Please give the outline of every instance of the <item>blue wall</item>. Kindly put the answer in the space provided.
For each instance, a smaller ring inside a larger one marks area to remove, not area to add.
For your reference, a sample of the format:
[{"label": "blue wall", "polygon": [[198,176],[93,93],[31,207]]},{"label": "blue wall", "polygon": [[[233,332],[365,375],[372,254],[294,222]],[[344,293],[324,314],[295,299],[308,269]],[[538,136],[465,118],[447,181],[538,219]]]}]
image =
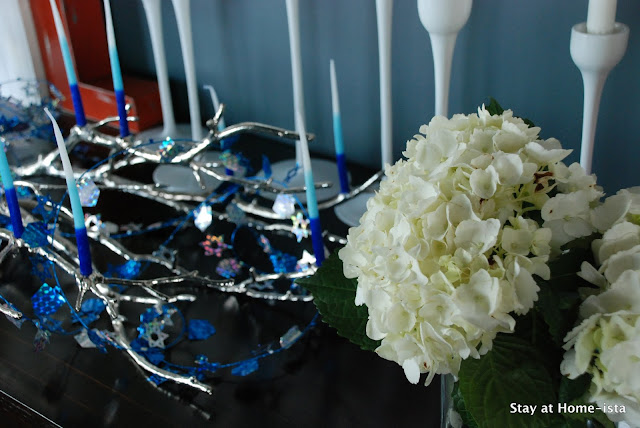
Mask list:
[{"label": "blue wall", "polygon": [[[490,95],[519,115],[529,118],[542,128],[542,137],[556,137],[568,148],[575,149],[568,161],[578,161],[582,118],[582,80],[569,55],[570,30],[574,24],[586,20],[587,0],[475,0],[468,24],[459,35],[454,58],[449,113],[471,113]],[[212,84],[227,107],[226,122],[258,121],[288,128],[294,128],[291,74],[285,0],[191,0],[198,85]],[[333,150],[329,74],[329,58],[336,60],[347,157],[354,162],[374,167],[380,165],[377,36],[374,0],[300,0],[300,12],[307,128],[318,137],[311,150],[329,155]],[[607,192],[612,193],[619,188],[640,184],[637,162],[640,157],[640,143],[637,130],[640,117],[640,3],[636,0],[618,0],[617,20],[631,27],[627,54],[610,75],[604,90],[597,132],[594,171]],[[394,155],[399,158],[406,143],[434,113],[433,63],[428,35],[419,21],[415,0],[395,0],[394,5],[392,50]],[[142,3],[132,0],[111,0],[121,61],[125,72],[149,76],[155,76],[153,56]],[[171,1],[162,0],[166,50],[176,113],[179,120],[188,121],[188,111],[180,47]],[[200,89],[200,100],[203,116],[210,117],[213,111],[207,92]]]}]

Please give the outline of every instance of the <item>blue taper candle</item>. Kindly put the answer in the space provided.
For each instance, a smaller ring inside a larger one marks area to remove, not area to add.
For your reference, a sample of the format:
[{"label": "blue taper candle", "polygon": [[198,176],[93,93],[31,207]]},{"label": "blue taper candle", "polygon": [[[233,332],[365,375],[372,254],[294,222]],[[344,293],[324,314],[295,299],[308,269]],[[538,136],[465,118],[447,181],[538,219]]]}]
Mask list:
[{"label": "blue taper candle", "polygon": [[62,23],[59,11],[54,0],[50,0],[50,4],[52,11],[56,30],[58,37],[69,86],[77,124],[78,126],[82,126],[86,125],[86,119],[76,77],[73,61],[70,52],[69,47]]},{"label": "blue taper candle", "polygon": [[106,26],[107,40],[114,89],[118,114],[119,118],[120,136],[124,138],[130,134],[129,127],[128,127],[124,88],[123,87],[123,82],[115,38],[113,23],[110,5],[110,0],[104,0],[104,5]]},{"label": "blue taper candle", "polygon": [[90,247],[84,220],[84,215],[71,165],[64,140],[59,127],[57,123],[47,108],[45,108],[45,112],[51,120],[53,126],[55,137],[64,171],[73,217],[80,269],[81,274],[88,277],[92,272]]},{"label": "blue taper candle", "polygon": [[336,159],[340,184],[341,193],[349,193],[349,186],[345,155],[344,150],[343,138],[340,109],[339,104],[339,98],[334,60],[330,59],[330,75],[332,102],[334,140]]},{"label": "blue taper candle", "polygon": [[296,112],[298,128],[297,131],[300,137],[300,143],[302,163],[306,190],[307,208],[310,224],[312,245],[316,261],[316,265],[320,266],[324,260],[324,246],[322,236],[322,228],[320,223],[318,207],[312,168],[306,135],[305,125],[300,112]]},{"label": "blue taper candle", "polygon": [[3,139],[0,137],[0,173],[10,214],[10,218],[14,234],[16,238],[20,238],[24,232],[24,228],[19,205],[15,188],[14,187],[13,179],[5,151],[5,145]]}]

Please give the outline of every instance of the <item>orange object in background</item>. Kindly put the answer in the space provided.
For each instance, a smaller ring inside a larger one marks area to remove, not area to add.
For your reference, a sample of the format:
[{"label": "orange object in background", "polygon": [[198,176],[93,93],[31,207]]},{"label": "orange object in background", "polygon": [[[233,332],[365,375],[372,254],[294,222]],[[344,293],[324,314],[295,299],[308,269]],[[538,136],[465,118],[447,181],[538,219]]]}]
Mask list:
[{"label": "orange object in background", "polygon": [[[85,113],[88,119],[96,121],[111,116],[117,116],[117,110],[111,75],[102,2],[95,0],[56,0],[66,32],[72,57],[74,61]],[[61,104],[62,109],[72,112],[73,108],[62,56],[50,6],[49,0],[30,0],[32,14],[47,79],[57,87],[66,98]],[[162,123],[162,115],[157,81],[131,76],[124,74],[123,79],[126,101],[131,107],[129,114],[139,118],[138,122],[128,122],[132,132],[138,132]],[[118,121],[109,124],[118,129]]]}]

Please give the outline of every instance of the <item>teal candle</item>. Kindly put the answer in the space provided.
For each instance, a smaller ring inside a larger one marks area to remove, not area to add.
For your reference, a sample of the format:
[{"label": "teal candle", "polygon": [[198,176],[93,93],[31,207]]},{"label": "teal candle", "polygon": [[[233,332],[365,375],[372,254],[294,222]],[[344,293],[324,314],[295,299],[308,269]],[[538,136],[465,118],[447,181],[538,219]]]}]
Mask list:
[{"label": "teal candle", "polygon": [[110,4],[109,0],[104,0],[105,20],[108,48],[110,60],[113,83],[119,120],[120,133],[121,137],[125,137],[129,135],[129,131],[127,117],[125,97],[122,77],[116,43]]},{"label": "teal candle", "polygon": [[14,234],[16,238],[20,238],[24,230],[21,214],[16,192],[14,187],[13,178],[6,155],[4,142],[0,137],[0,173],[3,184],[8,207],[9,208],[10,218]]},{"label": "teal candle", "polygon": [[71,205],[74,223],[80,269],[81,273],[85,276],[91,275],[92,271],[90,249],[87,233],[84,221],[84,215],[76,183],[66,147],[61,131],[57,123],[47,108],[44,108],[45,112],[51,120],[53,126],[56,142],[58,147],[66,181],[68,193]]},{"label": "teal candle", "polygon": [[324,247],[322,237],[322,230],[319,217],[319,213],[314,180],[305,128],[300,112],[296,112],[296,121],[298,124],[298,131],[300,138],[300,147],[306,190],[307,208],[310,224],[312,244],[316,260],[316,265],[320,266],[324,259]]},{"label": "teal candle", "polygon": [[334,141],[336,157],[336,161],[340,183],[341,193],[349,193],[349,186],[346,162],[346,158],[344,152],[343,136],[339,103],[339,98],[334,60],[330,59],[330,77],[332,100],[333,121]]},{"label": "teal candle", "polygon": [[50,0],[50,5],[52,10],[54,22],[63,58],[63,60],[75,113],[77,125],[82,126],[86,125],[86,118],[75,72],[73,61],[71,57],[70,51],[60,14],[56,5],[55,0]]}]

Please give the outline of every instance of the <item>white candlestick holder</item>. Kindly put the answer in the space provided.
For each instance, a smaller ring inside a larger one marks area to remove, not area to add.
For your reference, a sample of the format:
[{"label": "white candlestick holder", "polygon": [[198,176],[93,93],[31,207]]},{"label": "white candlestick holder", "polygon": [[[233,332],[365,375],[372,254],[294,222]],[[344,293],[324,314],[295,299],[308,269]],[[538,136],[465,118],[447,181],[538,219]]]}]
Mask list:
[{"label": "white candlestick holder", "polygon": [[161,0],[142,0],[150,36],[159,91],[161,108],[163,120],[163,125],[159,127],[155,127],[141,132],[136,136],[140,139],[145,140],[149,139],[162,140],[168,137],[175,139],[192,138],[191,124],[185,123],[176,124],[169,82],[167,63],[163,38],[162,23]]},{"label": "white candlestick holder", "polygon": [[626,50],[629,34],[629,29],[625,24],[616,23],[613,32],[609,34],[595,34],[587,32],[586,23],[579,23],[572,28],[570,44],[570,50],[572,59],[581,72],[584,85],[583,121],[580,163],[589,175],[591,172],[596,128],[599,108],[602,92],[608,74],[621,60]]},{"label": "white candlestick holder", "polygon": [[204,129],[201,122],[201,117],[200,108],[196,78],[195,63],[193,47],[191,18],[190,13],[190,0],[172,0],[173,5],[176,18],[185,71],[185,76],[187,85],[188,99],[191,127],[191,138],[196,141],[202,139],[204,133]]},{"label": "white candlestick holder", "polygon": [[417,3],[420,20],[430,36],[434,62],[435,94],[435,115],[448,116],[448,100],[452,60],[457,36],[468,20],[472,5],[472,0],[418,0]]}]

